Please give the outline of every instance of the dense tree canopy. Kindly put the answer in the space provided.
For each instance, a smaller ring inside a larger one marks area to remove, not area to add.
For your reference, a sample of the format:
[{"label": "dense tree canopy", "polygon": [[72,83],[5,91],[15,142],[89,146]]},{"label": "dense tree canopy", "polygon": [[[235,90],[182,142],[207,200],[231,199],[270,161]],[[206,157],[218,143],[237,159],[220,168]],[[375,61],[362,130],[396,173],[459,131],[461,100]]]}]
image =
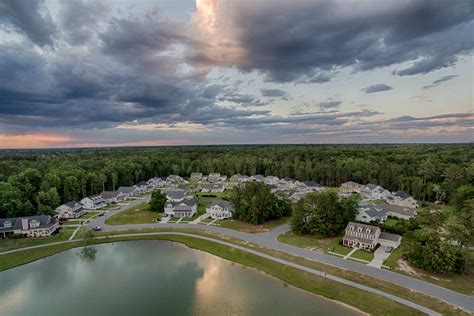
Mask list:
[{"label": "dense tree canopy", "polygon": [[462,185],[472,184],[474,176],[474,146],[470,145],[276,145],[250,146],[196,146],[174,147],[132,148],[20,150],[0,150],[0,217],[34,214],[40,212],[38,194],[56,188],[61,201],[78,200],[87,195],[99,193],[103,190],[113,190],[121,186],[129,186],[152,177],[176,174],[187,177],[192,172],[218,172],[228,175],[238,173],[250,175],[257,174],[290,177],[300,180],[314,180],[326,186],[333,187],[350,180],[365,184],[370,182],[379,184],[390,190],[405,190],[420,200],[432,201],[436,200],[450,201],[454,192]]},{"label": "dense tree canopy", "polygon": [[268,186],[260,182],[250,182],[242,186],[235,187],[230,196],[230,200],[234,207],[234,218],[236,218],[252,224],[262,224],[266,221],[280,218],[283,216],[289,216],[291,213],[291,204],[289,200],[285,195],[279,194],[272,194]]},{"label": "dense tree canopy", "polygon": [[151,198],[149,203],[150,207],[150,210],[157,212],[164,212],[164,207],[167,200],[166,194],[162,193],[160,189],[157,189],[152,192]]},{"label": "dense tree canopy", "polygon": [[357,197],[351,197],[346,198],[338,196],[335,191],[324,191],[311,193],[300,200],[295,205],[291,222],[292,230],[301,234],[308,234],[327,237],[331,236],[335,236],[341,233],[349,222],[355,218],[357,210]]}]

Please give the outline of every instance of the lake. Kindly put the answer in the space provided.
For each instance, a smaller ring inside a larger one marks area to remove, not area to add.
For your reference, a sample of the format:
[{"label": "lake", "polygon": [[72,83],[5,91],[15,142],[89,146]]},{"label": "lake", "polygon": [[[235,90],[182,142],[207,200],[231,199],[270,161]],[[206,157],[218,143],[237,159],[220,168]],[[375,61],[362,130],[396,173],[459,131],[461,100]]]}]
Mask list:
[{"label": "lake", "polygon": [[97,245],[93,247],[72,249],[44,259],[0,273],[0,315],[188,315],[360,315],[357,311],[337,303],[284,284],[281,280],[270,277],[259,271],[236,264],[207,253],[189,248],[181,244],[167,241],[130,241]]}]

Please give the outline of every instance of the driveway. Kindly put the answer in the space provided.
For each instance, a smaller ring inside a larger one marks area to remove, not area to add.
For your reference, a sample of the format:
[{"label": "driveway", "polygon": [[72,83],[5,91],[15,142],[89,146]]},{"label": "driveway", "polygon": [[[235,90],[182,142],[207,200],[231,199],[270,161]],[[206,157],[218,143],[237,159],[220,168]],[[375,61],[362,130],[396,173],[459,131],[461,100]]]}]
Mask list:
[{"label": "driveway", "polygon": [[366,265],[371,266],[380,269],[383,263],[388,257],[391,253],[387,252],[387,247],[385,246],[380,246],[374,253],[374,257],[372,261]]}]

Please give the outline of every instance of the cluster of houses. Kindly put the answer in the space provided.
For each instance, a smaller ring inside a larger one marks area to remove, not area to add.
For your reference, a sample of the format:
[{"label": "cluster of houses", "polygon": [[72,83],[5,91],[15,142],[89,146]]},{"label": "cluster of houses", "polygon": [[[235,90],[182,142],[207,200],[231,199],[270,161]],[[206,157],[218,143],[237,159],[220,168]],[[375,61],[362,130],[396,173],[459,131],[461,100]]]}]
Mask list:
[{"label": "cluster of houses", "polygon": [[[404,219],[409,219],[416,216],[416,209],[418,208],[418,204],[416,200],[406,192],[402,191],[391,192],[378,185],[372,184],[362,185],[351,181],[342,184],[340,188],[340,195],[349,195],[355,193],[360,194],[363,199],[360,202],[358,212],[356,219],[358,221],[368,223],[374,221],[381,222],[383,223],[389,216]],[[371,203],[371,201],[375,201],[378,203]]]}]

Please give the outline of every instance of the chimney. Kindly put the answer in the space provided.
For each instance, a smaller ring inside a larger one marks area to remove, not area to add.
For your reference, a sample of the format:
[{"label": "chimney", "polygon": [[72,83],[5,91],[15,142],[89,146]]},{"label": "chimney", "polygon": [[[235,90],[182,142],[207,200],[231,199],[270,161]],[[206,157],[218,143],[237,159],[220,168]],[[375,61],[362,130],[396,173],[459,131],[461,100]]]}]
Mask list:
[{"label": "chimney", "polygon": [[27,218],[22,218],[21,220],[22,230],[24,230],[24,231],[29,229],[28,220]]}]

